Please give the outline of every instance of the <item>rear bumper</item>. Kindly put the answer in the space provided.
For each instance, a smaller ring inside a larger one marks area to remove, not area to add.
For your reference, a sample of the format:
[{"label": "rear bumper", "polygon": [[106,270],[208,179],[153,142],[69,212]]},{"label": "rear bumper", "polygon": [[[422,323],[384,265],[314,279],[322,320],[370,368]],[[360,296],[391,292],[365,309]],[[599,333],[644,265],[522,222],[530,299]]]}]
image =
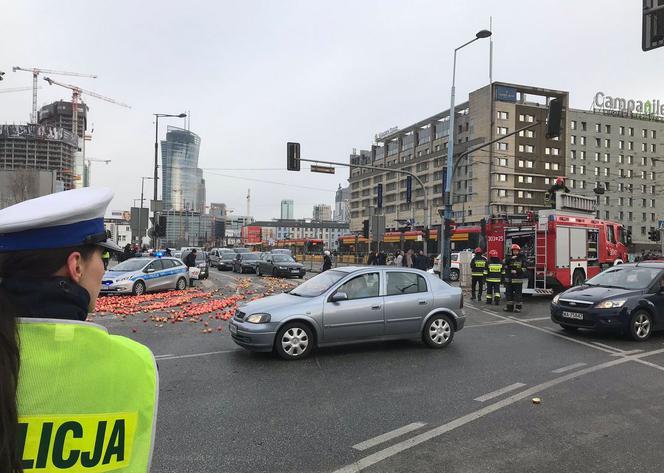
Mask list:
[{"label": "rear bumper", "polygon": [[306,272],[304,268],[300,268],[296,271],[292,271],[289,269],[278,269],[277,267],[276,272],[277,276],[284,277],[289,277],[293,276],[296,277],[303,276],[307,273]]}]

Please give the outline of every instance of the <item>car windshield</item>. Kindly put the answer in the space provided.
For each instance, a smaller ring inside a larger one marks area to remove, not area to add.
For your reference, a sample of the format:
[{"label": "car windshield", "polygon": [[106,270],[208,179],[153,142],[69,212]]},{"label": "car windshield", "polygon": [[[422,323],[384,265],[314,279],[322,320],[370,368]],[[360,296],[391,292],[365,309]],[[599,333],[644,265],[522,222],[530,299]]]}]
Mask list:
[{"label": "car windshield", "polygon": [[147,258],[132,258],[116,265],[115,267],[109,268],[109,271],[136,271],[141,269],[151,260]]},{"label": "car windshield", "polygon": [[653,281],[660,273],[662,269],[658,268],[639,266],[617,266],[609,269],[592,278],[585,283],[588,285],[606,287],[612,287],[628,289],[644,289],[651,285]]},{"label": "car windshield", "polygon": [[259,255],[255,254],[243,254],[242,256],[242,260],[244,261],[253,260],[257,260],[259,257]]},{"label": "car windshield", "polygon": [[236,254],[232,253],[225,253],[221,255],[221,260],[233,260],[236,258]]},{"label": "car windshield", "polygon": [[312,297],[319,296],[327,290],[334,284],[347,275],[347,273],[340,271],[329,270],[312,278],[290,291],[290,294],[305,297]]},{"label": "car windshield", "polygon": [[273,257],[273,261],[279,263],[290,262],[294,262],[294,260],[292,257],[285,255],[274,255]]}]

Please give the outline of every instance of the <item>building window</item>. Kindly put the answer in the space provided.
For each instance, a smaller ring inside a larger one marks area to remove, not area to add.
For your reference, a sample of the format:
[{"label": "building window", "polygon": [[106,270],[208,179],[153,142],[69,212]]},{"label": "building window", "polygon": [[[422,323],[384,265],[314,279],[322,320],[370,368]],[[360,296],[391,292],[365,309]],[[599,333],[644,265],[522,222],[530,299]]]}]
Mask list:
[{"label": "building window", "polygon": [[597,123],[595,125],[595,132],[600,133],[601,131],[601,124]]},{"label": "building window", "polygon": [[628,141],[628,150],[633,150],[634,148],[634,144],[631,140],[629,143]]},{"label": "building window", "polygon": [[634,129],[633,127],[629,127],[628,132],[629,136],[634,136]]},{"label": "building window", "polygon": [[586,152],[584,151],[580,151],[580,158],[581,160],[585,160],[586,158]]},{"label": "building window", "polygon": [[582,165],[580,166],[579,167],[579,173],[581,174],[585,174],[585,167],[586,166]]},{"label": "building window", "polygon": [[576,150],[570,150],[570,158],[572,159],[576,159]]},{"label": "building window", "polygon": [[508,133],[508,128],[506,127],[497,127],[497,135],[507,135]]},{"label": "building window", "polygon": [[435,151],[440,151],[440,145],[435,145]]},{"label": "building window", "polygon": [[570,174],[575,174],[576,172],[576,165],[572,164],[570,166]]},{"label": "building window", "polygon": [[499,166],[508,166],[508,162],[506,158],[496,158],[495,163]]},{"label": "building window", "polygon": [[535,131],[531,130],[521,130],[520,132],[519,130],[518,136],[522,137],[533,138],[535,137]]},{"label": "building window", "polygon": [[518,176],[518,182],[521,183],[532,183],[533,181],[533,177],[531,176],[520,176],[522,175]]},{"label": "building window", "polygon": [[605,139],[604,142],[604,147],[609,148],[611,144],[611,143],[610,139]]},{"label": "building window", "polygon": [[503,120],[507,120],[508,118],[508,112],[502,111],[497,111],[497,118]]},{"label": "building window", "polygon": [[647,150],[647,144],[645,143],[641,143],[641,150],[642,152],[646,152]]},{"label": "building window", "polygon": [[600,174],[600,169],[599,167],[595,167],[594,170],[594,174],[595,176],[599,176]]},{"label": "building window", "polygon": [[619,164],[623,164],[624,160],[624,155],[619,155],[618,158],[618,162]]},{"label": "building window", "polygon": [[655,180],[655,172],[651,172],[650,174],[650,178],[651,180]]},{"label": "building window", "polygon": [[624,142],[623,140],[619,140],[618,144],[618,148],[620,149],[624,149]]},{"label": "building window", "polygon": [[571,122],[570,120],[570,129],[572,130],[576,130],[576,121],[572,120]]},{"label": "building window", "polygon": [[501,182],[506,182],[507,180],[507,175],[505,174],[496,174],[496,181]]},{"label": "building window", "polygon": [[496,143],[496,149],[502,151],[507,151],[508,149],[508,143],[504,142],[500,142]]},{"label": "building window", "polygon": [[546,147],[545,150],[545,154],[548,155],[559,155],[559,148],[552,148]]},{"label": "building window", "polygon": [[551,178],[547,177],[545,177],[544,180],[544,184],[547,185],[551,184]]},{"label": "building window", "polygon": [[632,165],[633,163],[633,157],[632,155],[628,155],[627,158],[627,164]]},{"label": "building window", "polygon": [[498,197],[507,197],[507,190],[503,189],[498,189],[497,193]]},{"label": "building window", "polygon": [[559,170],[559,164],[557,163],[549,162],[545,162],[545,170]]},{"label": "building window", "polygon": [[609,177],[610,175],[610,169],[608,168],[604,168],[604,175],[605,177]]},{"label": "building window", "polygon": [[523,122],[527,122],[532,123],[534,120],[534,116],[525,114],[520,114],[519,117],[519,121]]},{"label": "building window", "polygon": [[600,146],[601,148],[601,139],[599,138],[595,138],[595,146],[599,148]]},{"label": "building window", "polygon": [[655,151],[656,153],[656,144],[651,144],[650,149],[650,151],[654,153]]},{"label": "building window", "polygon": [[576,136],[571,134],[570,139],[571,144],[576,144]]},{"label": "building window", "polygon": [[600,161],[600,153],[596,152],[595,154],[594,152],[594,159],[596,162]]},{"label": "building window", "polygon": [[579,183],[579,188],[581,189],[585,189],[586,187],[586,182],[584,180],[580,180]]},{"label": "building window", "polygon": [[605,126],[605,132],[606,134],[610,134],[611,132],[611,126],[607,124]]},{"label": "building window", "polygon": [[624,135],[625,128],[623,127],[625,126],[619,126],[619,133],[620,135]]},{"label": "building window", "polygon": [[656,139],[656,132],[655,130],[651,130],[650,135],[651,133],[651,139]]},{"label": "building window", "polygon": [[580,145],[586,145],[586,137],[584,136],[580,136]]},{"label": "building window", "polygon": [[604,156],[604,162],[606,163],[610,162],[610,155],[609,153],[605,153]]},{"label": "building window", "polygon": [[647,131],[646,129],[642,129],[641,137],[643,138],[647,138]]}]

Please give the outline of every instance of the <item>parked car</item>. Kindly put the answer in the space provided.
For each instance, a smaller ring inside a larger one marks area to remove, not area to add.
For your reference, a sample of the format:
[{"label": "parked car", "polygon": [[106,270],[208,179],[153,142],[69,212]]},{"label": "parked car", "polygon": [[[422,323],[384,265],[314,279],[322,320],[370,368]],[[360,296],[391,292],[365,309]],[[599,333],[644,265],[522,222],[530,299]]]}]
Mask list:
[{"label": "parked car", "polygon": [[235,254],[232,249],[226,248],[214,248],[208,253],[210,266],[214,267],[218,267],[220,259],[222,254],[230,254],[234,255]]},{"label": "parked car", "polygon": [[101,294],[129,294],[140,295],[152,291],[171,289],[183,290],[187,287],[189,280],[187,268],[182,261],[176,258],[169,257],[155,258],[139,257],[129,259],[112,267],[106,271],[102,280]]},{"label": "parked car", "polygon": [[555,296],[551,304],[551,319],[567,331],[575,331],[580,328],[612,331],[626,334],[636,341],[643,341],[649,338],[653,331],[664,329],[664,262],[647,262],[634,264],[624,264],[611,267],[580,285],[569,289]]},{"label": "parked car", "polygon": [[[460,271],[459,252],[451,252],[450,277],[450,281],[458,281],[460,277]],[[440,260],[442,256],[440,253],[434,260],[433,269],[434,274],[440,274],[439,267],[440,269]]]},{"label": "parked car", "polygon": [[[196,255],[196,266],[200,269],[200,273],[198,277],[199,280],[203,280],[209,278],[209,261],[208,254],[201,250],[197,250]],[[183,251],[182,256],[183,261],[191,251]]]},{"label": "parked car", "polygon": [[222,253],[218,261],[217,265],[217,269],[221,271],[228,270],[234,270],[234,262],[237,256],[233,251],[232,253]]},{"label": "parked car", "polygon": [[443,348],[451,342],[455,332],[463,328],[465,321],[462,290],[445,283],[434,275],[410,268],[370,267],[341,267],[321,273],[288,292],[255,300],[238,308],[229,323],[229,330],[235,343],[251,351],[274,351],[283,358],[289,360],[305,358],[317,347],[366,341],[396,339],[421,339],[431,348]]},{"label": "parked car", "polygon": [[268,275],[276,277],[287,277],[296,276],[302,279],[305,274],[305,269],[303,265],[295,261],[291,256],[284,254],[278,254],[266,253],[262,259],[257,264],[256,271],[257,276]]},{"label": "parked car", "polygon": [[259,261],[259,254],[246,252],[247,253],[242,253],[236,254],[236,257],[234,261],[233,271],[237,272],[242,274],[248,272],[256,272],[256,268]]}]

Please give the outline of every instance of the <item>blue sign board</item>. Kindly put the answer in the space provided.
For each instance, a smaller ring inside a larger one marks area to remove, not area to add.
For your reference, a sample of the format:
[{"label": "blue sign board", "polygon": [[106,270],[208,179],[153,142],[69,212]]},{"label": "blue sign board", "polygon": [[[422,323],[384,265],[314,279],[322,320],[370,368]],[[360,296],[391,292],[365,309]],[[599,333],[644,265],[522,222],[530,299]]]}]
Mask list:
[{"label": "blue sign board", "polygon": [[516,102],[517,92],[515,88],[511,87],[500,86],[496,86],[496,100],[508,102]]}]

